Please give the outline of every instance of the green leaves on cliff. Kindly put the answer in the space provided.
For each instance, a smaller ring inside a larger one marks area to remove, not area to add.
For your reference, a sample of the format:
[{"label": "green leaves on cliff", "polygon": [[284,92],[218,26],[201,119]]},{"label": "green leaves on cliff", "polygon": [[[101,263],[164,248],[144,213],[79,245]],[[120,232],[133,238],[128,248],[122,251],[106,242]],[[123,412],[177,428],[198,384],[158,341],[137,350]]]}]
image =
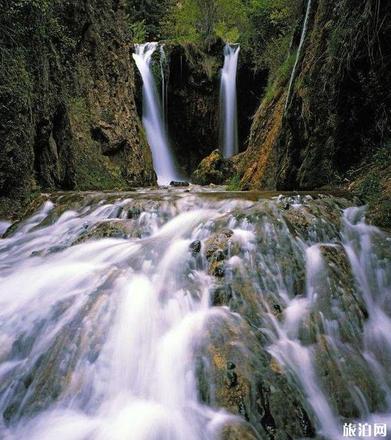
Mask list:
[{"label": "green leaves on cliff", "polygon": [[211,43],[215,38],[220,38],[228,42],[238,42],[249,27],[246,3],[241,0],[183,0],[172,4],[167,18],[163,20],[163,27],[166,37],[181,42],[204,43]]},{"label": "green leaves on cliff", "polygon": [[40,95],[42,91],[38,88],[37,84],[42,75],[42,71],[49,75],[50,66],[57,68],[57,54],[66,54],[68,50],[74,47],[75,42],[65,30],[60,17],[56,16],[53,2],[49,0],[2,0],[1,4],[2,8],[0,14],[0,57],[1,61],[0,72],[0,100],[3,104],[0,109],[0,115],[3,121],[8,121],[16,111],[21,114],[28,114],[32,112],[33,94]]},{"label": "green leaves on cliff", "polygon": [[250,53],[256,65],[276,70],[287,55],[293,28],[299,14],[299,8],[300,0],[183,0],[172,2],[167,14],[162,20],[162,35],[168,39],[184,43],[209,44],[218,39],[231,43],[238,42]]},{"label": "green leaves on cliff", "polygon": [[161,22],[166,15],[171,4],[171,0],[126,0],[126,11],[128,15],[129,28],[131,37],[133,42],[140,43],[147,41],[153,41],[162,39]]}]

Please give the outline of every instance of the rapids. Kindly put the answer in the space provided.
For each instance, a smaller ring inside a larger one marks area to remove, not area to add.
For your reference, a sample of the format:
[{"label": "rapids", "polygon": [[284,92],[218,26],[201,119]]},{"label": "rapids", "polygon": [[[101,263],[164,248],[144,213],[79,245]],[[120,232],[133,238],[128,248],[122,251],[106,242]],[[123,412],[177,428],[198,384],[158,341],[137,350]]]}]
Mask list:
[{"label": "rapids", "polygon": [[389,371],[391,357],[391,283],[390,236],[364,221],[365,207],[356,207],[346,198],[328,195],[234,193],[191,187],[190,191],[177,189],[141,190],[125,193],[62,193],[43,195],[40,207],[18,223],[8,227],[0,243],[0,438],[7,440],[178,440],[298,438],[340,439],[344,422],[388,423],[391,430],[391,378]]}]

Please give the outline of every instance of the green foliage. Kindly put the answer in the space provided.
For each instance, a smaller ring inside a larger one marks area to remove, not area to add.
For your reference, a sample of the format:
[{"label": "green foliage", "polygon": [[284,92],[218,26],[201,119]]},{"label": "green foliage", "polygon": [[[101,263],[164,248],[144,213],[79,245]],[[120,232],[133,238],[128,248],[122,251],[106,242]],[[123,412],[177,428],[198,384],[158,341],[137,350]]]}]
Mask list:
[{"label": "green foliage", "polygon": [[283,63],[289,48],[293,27],[297,20],[299,13],[300,0],[182,0],[172,3],[167,15],[162,21],[162,32],[167,39],[182,43],[207,44],[219,38],[228,43],[240,43],[252,60],[254,66],[268,69],[274,74],[279,66]]},{"label": "green foliage", "polygon": [[31,100],[32,86],[31,79],[28,73],[23,52],[19,50],[13,51],[6,49],[1,49],[1,65],[3,66],[0,70],[0,100],[2,103],[0,113],[2,115],[3,121],[13,113],[17,108],[17,111],[22,112],[30,107]]},{"label": "green foliage", "polygon": [[145,21],[143,20],[138,22],[132,23],[129,24],[129,29],[130,37],[133,43],[142,43],[146,41],[147,30],[146,28]]},{"label": "green foliage", "polygon": [[375,172],[370,172],[365,178],[361,184],[359,188],[359,195],[366,200],[370,200],[378,197],[381,191],[381,187],[379,174]]},{"label": "green foliage", "polygon": [[0,73],[1,83],[0,94],[3,102],[7,102],[7,106],[12,106],[13,99],[21,99],[26,103],[32,103],[31,95],[33,89],[36,94],[41,93],[33,84],[41,79],[43,69],[58,69],[58,55],[67,56],[74,48],[76,43],[69,31],[63,24],[61,18],[56,13],[53,3],[49,0],[4,0],[5,6],[0,15],[0,56],[1,62]]},{"label": "green foliage", "polygon": [[172,5],[168,16],[163,22],[163,27],[167,38],[175,41],[191,43],[203,43],[211,41],[218,37],[229,43],[240,42],[249,26],[247,13],[246,2],[239,0],[183,0]]},{"label": "green foliage", "polygon": [[373,161],[377,166],[382,167],[386,167],[390,165],[391,165],[391,142],[383,147],[378,149],[375,153],[373,157]]},{"label": "green foliage", "polygon": [[230,180],[227,186],[227,190],[230,191],[240,191],[241,189],[241,178],[239,174],[235,174]]},{"label": "green foliage", "polygon": [[274,76],[278,68],[284,61],[288,52],[293,29],[300,14],[300,1],[296,0],[251,0],[249,8],[250,28],[248,32],[249,36],[249,46],[251,47],[255,65],[270,70],[272,76]]},{"label": "green foliage", "polygon": [[167,11],[171,4],[171,0],[126,0],[126,10],[128,17],[130,36],[133,42],[138,43],[147,41],[160,40],[161,38],[161,28],[160,23],[162,19],[167,13]]},{"label": "green foliage", "polygon": [[295,62],[296,56],[296,52],[291,53],[279,67],[275,73],[275,74],[269,76],[268,86],[265,92],[264,99],[264,105],[266,105],[272,101],[283,88],[286,84],[289,78]]}]

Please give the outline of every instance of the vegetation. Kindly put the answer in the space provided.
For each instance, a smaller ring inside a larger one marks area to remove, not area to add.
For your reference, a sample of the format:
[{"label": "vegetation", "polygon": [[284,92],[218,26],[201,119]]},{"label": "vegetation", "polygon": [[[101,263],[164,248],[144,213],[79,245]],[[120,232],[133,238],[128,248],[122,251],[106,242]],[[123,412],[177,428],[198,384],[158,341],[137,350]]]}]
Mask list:
[{"label": "vegetation", "polygon": [[41,91],[37,84],[37,78],[39,81],[44,66],[50,64],[55,70],[58,65],[57,59],[59,55],[67,58],[74,48],[76,43],[64,25],[62,18],[56,12],[55,4],[48,0],[3,0],[0,16],[0,57],[1,61],[0,76],[0,100],[3,104],[0,111],[3,121],[8,119],[15,108],[22,112],[33,112],[34,95],[41,96]]},{"label": "vegetation", "polygon": [[128,17],[130,36],[133,42],[139,43],[147,41],[153,41],[162,39],[161,19],[166,15],[171,4],[171,0],[126,0],[126,10]]},{"label": "vegetation", "polygon": [[163,37],[169,40],[181,43],[190,43],[209,46],[219,39],[229,43],[240,43],[257,67],[270,69],[274,73],[285,59],[288,51],[294,25],[298,17],[300,1],[280,0],[182,0],[165,3],[167,14],[161,21],[161,33]]},{"label": "vegetation", "polygon": [[228,191],[240,191],[241,189],[241,178],[240,174],[235,174],[230,180],[228,183],[227,188]]},{"label": "vegetation", "polygon": [[269,104],[281,91],[288,81],[294,65],[296,57],[296,51],[289,55],[281,65],[277,68],[276,72],[271,72],[266,90],[264,96],[264,105]]}]

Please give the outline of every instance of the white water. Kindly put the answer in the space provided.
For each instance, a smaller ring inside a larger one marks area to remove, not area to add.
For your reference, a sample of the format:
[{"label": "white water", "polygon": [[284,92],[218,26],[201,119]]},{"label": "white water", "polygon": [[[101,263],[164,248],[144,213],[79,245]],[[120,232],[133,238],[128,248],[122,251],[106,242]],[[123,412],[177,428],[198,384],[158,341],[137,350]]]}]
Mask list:
[{"label": "white water", "polygon": [[[197,209],[177,215],[163,225],[155,224],[154,216],[146,219],[147,212],[140,215],[139,225],[147,234],[150,226],[157,231],[144,240],[105,239],[75,246],[49,256],[53,246],[68,243],[87,227],[118,215],[125,202],[103,203],[76,211],[66,211],[53,225],[35,230],[33,226],[54,208],[49,202],[11,238],[0,242],[0,282],[2,286],[0,300],[0,374],[5,386],[0,394],[0,414],[9,403],[15,383],[27,373],[36,369],[40,358],[47,369],[36,375],[30,392],[25,395],[21,407],[34,405],[34,400],[48,401],[49,405],[31,420],[27,417],[9,430],[0,422],[0,438],[16,440],[74,440],[78,439],[117,440],[131,439],[196,440],[215,438],[223,424],[237,419],[221,411],[211,409],[200,403],[196,386],[194,357],[204,337],[209,319],[224,319],[226,312],[209,307],[209,291],[212,281],[208,275],[190,268],[192,258],[188,244],[201,233],[197,228],[217,215],[216,211]],[[59,347],[63,356],[49,361],[46,356]],[[62,391],[55,402],[50,405],[51,392],[56,386]],[[13,354],[17,340],[22,352]],[[40,396],[41,387],[50,387]],[[23,341],[30,334],[31,342]],[[9,355],[13,360],[3,362]],[[32,398],[34,392],[41,397]]]},{"label": "white water", "polygon": [[165,75],[165,70],[167,62],[167,59],[164,48],[164,47],[163,43],[160,47],[160,59],[161,81],[161,99],[162,105],[163,121],[166,127],[167,127],[167,96],[168,98],[167,91],[167,85]]},{"label": "white water", "polygon": [[[246,302],[246,289],[254,289],[258,323],[251,326],[266,339],[255,350],[266,349],[278,362],[285,376],[294,384],[295,398],[304,400],[320,438],[335,440],[342,438],[342,418],[332,405],[333,391],[324,386],[316,356],[323,344],[327,344],[326,353],[343,379],[360,415],[358,422],[391,423],[391,382],[388,371],[391,354],[391,279],[390,261],[383,251],[390,247],[390,237],[363,222],[364,208],[344,209],[340,230],[319,214],[319,206],[309,196],[271,200],[241,200],[235,196],[210,198],[188,192],[145,192],[123,195],[82,195],[64,211],[56,212],[59,201],[47,202],[9,237],[0,241],[0,415],[0,438],[6,440],[183,440],[217,440],[223,426],[238,423],[238,417],[200,399],[195,365],[211,342],[212,333],[228,325],[237,336],[248,321],[226,306],[211,306],[211,293],[217,284]],[[362,330],[351,324],[355,337],[347,342],[341,329],[355,315],[338,304],[340,286],[334,282],[329,270],[335,270],[343,277],[345,272],[325,259],[325,249],[344,250],[355,283],[346,294],[363,302],[368,313]],[[227,228],[233,232],[224,278],[219,281],[209,274],[204,254],[208,239],[216,232]],[[359,358],[367,378],[375,381],[370,393],[381,389],[386,399],[383,411],[371,412],[367,389],[345,370]],[[103,238],[77,244],[77,240],[95,227],[109,222],[126,226],[129,238]],[[306,229],[293,232],[285,217],[287,212],[305,219]],[[292,288],[300,266],[305,272],[305,282],[300,290]],[[202,242],[201,254],[195,258],[188,248],[194,239]],[[224,340],[228,350],[247,346],[244,337],[238,341]],[[314,340],[309,339],[310,321],[319,326]],[[320,302],[330,300],[333,317]],[[282,312],[278,317],[271,310],[278,303]],[[324,204],[322,212],[339,209]],[[211,374],[205,376],[213,391]]]},{"label": "white water", "polygon": [[167,185],[173,180],[181,180],[175,168],[174,159],[171,152],[167,134],[163,118],[161,105],[151,67],[152,56],[159,45],[155,42],[136,45],[133,56],[143,81],[143,123],[146,133],[148,142],[151,148],[154,167],[160,185]]},{"label": "white water", "polygon": [[293,85],[296,75],[297,68],[300,58],[306,35],[308,28],[309,15],[311,10],[312,0],[308,0],[302,31],[298,49],[297,52],[295,62],[292,70],[288,88],[287,97],[285,105],[285,111],[289,104],[292,89]]},{"label": "white water", "polygon": [[221,147],[225,158],[228,158],[238,153],[238,137],[237,114],[237,97],[236,88],[237,66],[240,49],[240,45],[234,45],[226,44],[224,48],[224,64],[221,73],[220,102],[220,136]]}]

